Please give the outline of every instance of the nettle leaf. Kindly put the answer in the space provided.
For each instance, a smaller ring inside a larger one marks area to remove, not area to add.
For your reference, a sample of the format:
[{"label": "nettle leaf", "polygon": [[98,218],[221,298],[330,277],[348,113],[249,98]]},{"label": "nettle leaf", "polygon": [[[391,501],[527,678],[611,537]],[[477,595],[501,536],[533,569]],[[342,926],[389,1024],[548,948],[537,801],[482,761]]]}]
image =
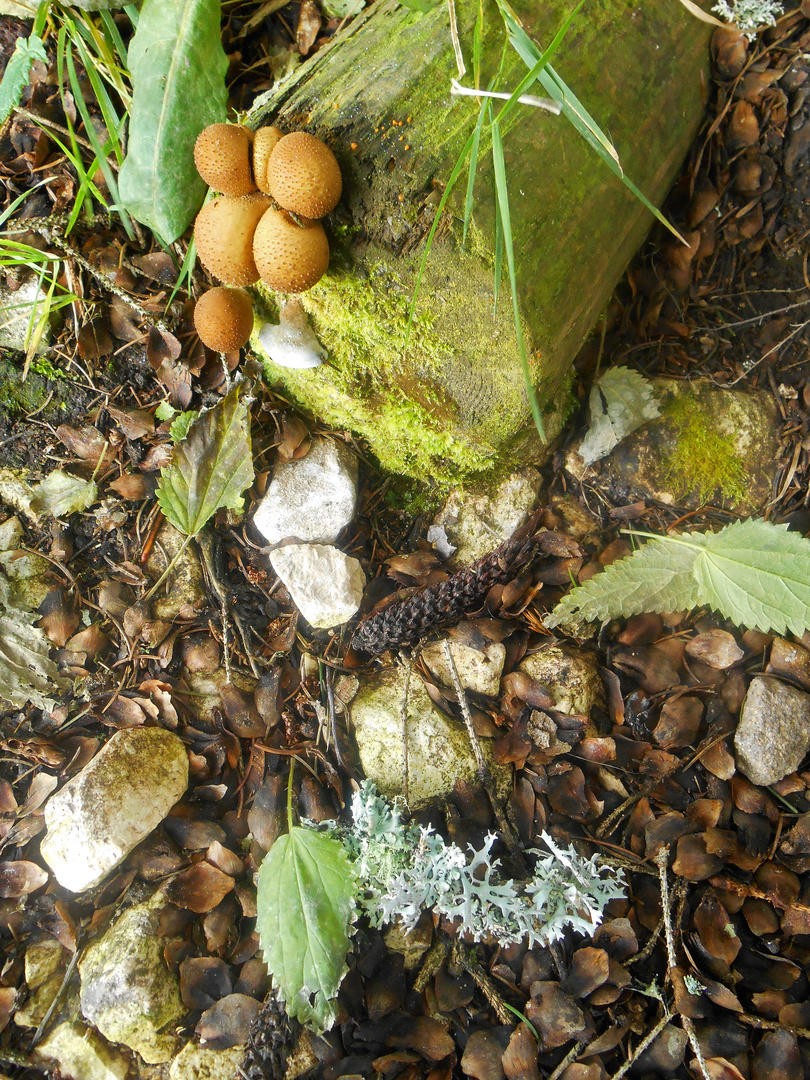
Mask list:
[{"label": "nettle leaf", "polygon": [[755,519],[731,524],[716,533],[656,537],[633,554],[617,562],[581,586],[574,588],[544,621],[548,627],[572,623],[578,619],[588,621],[624,617],[645,612],[682,610],[706,605],[740,625],[766,632],[803,634],[810,626],[810,541],[780,525]]},{"label": "nettle leaf", "polygon": [[737,623],[766,632],[784,633],[787,628],[798,636],[810,627],[810,541],[787,529],[787,525],[777,525],[756,519],[731,524],[716,534],[692,535],[685,539],[700,546],[692,571],[703,596],[702,601]]},{"label": "nettle leaf", "polygon": [[257,899],[258,912],[257,927],[265,961],[288,1013],[319,1034],[333,1026],[336,1019],[335,999],[347,968],[346,958],[350,945],[349,932],[353,917],[356,882],[354,871],[340,841],[329,835],[299,826],[277,840],[264,860],[259,871]]},{"label": "nettle leaf", "polygon": [[221,0],[145,0],[128,53],[133,86],[133,99],[129,122],[128,153],[119,174],[119,195],[126,209],[139,221],[148,226],[168,245],[185,232],[201,205],[207,188],[194,167],[193,150],[197,136],[206,125],[225,120],[227,93],[225,78],[228,63],[221,42]]},{"label": "nettle leaf", "polygon": [[591,390],[589,402],[591,425],[578,451],[587,466],[605,456],[623,439],[648,421],[661,414],[650,381],[628,367],[621,366],[608,369]]},{"label": "nettle leaf", "polygon": [[19,105],[23,91],[28,83],[32,64],[37,60],[47,64],[48,60],[43,41],[33,33],[27,40],[21,37],[17,38],[14,52],[8,62],[0,82],[0,126],[4,123],[15,107]]},{"label": "nettle leaf", "polygon": [[254,474],[251,449],[248,403],[243,384],[238,384],[214,407],[201,413],[191,426],[185,438],[176,446],[172,462],[162,470],[156,497],[168,521],[187,536],[196,536],[214,513],[221,508],[241,510],[243,506],[242,493],[253,483]]},{"label": "nettle leaf", "polygon": [[75,512],[84,511],[98,499],[98,489],[94,480],[85,480],[62,471],[55,470],[36,486],[31,501],[31,509],[39,515],[59,518]]},{"label": "nettle leaf", "polygon": [[697,555],[697,550],[674,545],[662,539],[649,542],[631,554],[613,563],[582,585],[573,588],[544,620],[546,626],[551,628],[577,620],[589,622],[650,612],[676,611],[695,607],[700,603],[697,584],[692,571]]}]

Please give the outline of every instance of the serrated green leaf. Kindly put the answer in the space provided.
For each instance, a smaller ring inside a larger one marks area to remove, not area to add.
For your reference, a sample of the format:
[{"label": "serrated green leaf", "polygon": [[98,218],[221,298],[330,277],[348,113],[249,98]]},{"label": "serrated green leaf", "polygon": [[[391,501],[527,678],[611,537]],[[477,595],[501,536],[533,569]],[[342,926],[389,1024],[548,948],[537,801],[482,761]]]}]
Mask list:
[{"label": "serrated green leaf", "polygon": [[170,429],[170,436],[173,443],[177,443],[185,439],[191,426],[199,414],[199,410],[188,410],[190,411],[181,412],[172,423]]},{"label": "serrated green leaf", "polygon": [[0,125],[2,125],[15,107],[19,105],[23,91],[29,80],[31,66],[36,59],[46,63],[48,59],[42,40],[33,33],[27,40],[21,37],[17,38],[14,52],[8,62],[0,82]]},{"label": "serrated green leaf", "polygon": [[192,425],[185,439],[177,445],[171,464],[162,469],[156,497],[168,521],[187,536],[196,536],[214,513],[221,508],[241,510],[243,506],[242,492],[253,482],[254,474],[251,451],[249,410],[243,384],[239,384],[212,408],[201,413]]},{"label": "serrated green leaf", "polygon": [[768,632],[784,633],[787,629],[800,636],[810,627],[810,542],[799,534],[788,530],[786,525],[774,525],[758,518],[729,525],[716,534],[691,535],[686,539],[699,545],[693,572],[701,593],[700,603],[707,604],[738,624]]},{"label": "serrated green leaf", "polygon": [[689,547],[671,545],[663,538],[646,544],[628,556],[611,564],[601,573],[571,590],[544,620],[546,626],[550,628],[579,620],[593,621],[651,612],[675,611],[692,608],[702,602],[698,595],[699,590],[691,569],[699,553]]},{"label": "serrated green leaf", "polygon": [[128,152],[119,176],[119,195],[125,207],[138,221],[149,226],[167,245],[184,233],[202,204],[206,186],[195,170],[192,151],[198,134],[207,125],[225,120],[227,93],[225,79],[227,60],[221,42],[221,13],[219,0],[145,0],[128,54],[133,86],[133,98],[129,126]]},{"label": "serrated green leaf", "polygon": [[178,410],[173,407],[168,401],[164,400],[159,403],[155,411],[155,415],[156,419],[162,422],[169,420],[178,415]]},{"label": "serrated green leaf", "polygon": [[640,374],[625,366],[619,366],[607,370],[592,388],[589,401],[591,424],[579,450],[585,464],[589,465],[605,456],[623,439],[648,421],[660,415],[660,409],[654,396],[652,384]]},{"label": "serrated green leaf", "polygon": [[257,927],[265,961],[289,1014],[319,1033],[332,1027],[336,1018],[335,1002],[340,984],[347,969],[346,956],[350,945],[349,932],[354,912],[355,874],[341,842],[335,838],[308,828],[293,827],[290,833],[277,839],[258,871]]},{"label": "serrated green leaf", "polygon": [[30,508],[37,514],[59,518],[75,512],[84,511],[98,499],[98,489],[94,480],[85,480],[56,469],[44,480],[35,487]]}]

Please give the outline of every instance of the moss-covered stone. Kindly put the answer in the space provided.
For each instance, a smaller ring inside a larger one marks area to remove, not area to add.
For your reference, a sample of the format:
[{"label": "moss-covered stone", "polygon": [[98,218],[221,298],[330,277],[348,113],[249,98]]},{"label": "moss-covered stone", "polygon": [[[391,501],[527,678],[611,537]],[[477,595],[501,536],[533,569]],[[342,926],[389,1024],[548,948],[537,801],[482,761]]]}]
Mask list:
[{"label": "moss-covered stone", "polygon": [[[469,232],[462,244],[466,170],[462,172],[426,263],[410,333],[409,308],[436,205],[476,121],[477,102],[449,95],[450,82],[457,74],[445,4],[419,15],[391,0],[384,0],[368,9],[339,40],[304,64],[284,88],[257,104],[248,122],[305,128],[327,139],[339,158],[344,177],[344,198],[327,224],[333,251],[330,272],[302,298],[316,333],[330,353],[325,365],[308,371],[281,369],[266,360],[268,378],[300,404],[333,424],[362,432],[385,468],[450,488],[470,476],[541,459],[547,452],[532,425],[507,281],[501,283],[497,304],[494,278],[496,209],[488,128],[484,127]],[[570,363],[650,224],[651,217],[564,119],[529,109],[515,109],[502,127],[522,329],[527,343],[529,371],[543,414],[547,440],[554,439],[570,406]],[[576,20],[553,63],[614,141],[625,170],[655,203],[664,196],[702,115],[701,72],[707,57],[708,28],[682,9],[648,0],[597,0]],[[546,45],[571,10],[567,0],[522,0],[516,6],[529,34]],[[501,61],[504,28],[494,0],[486,0],[481,84],[486,85]],[[469,61],[478,0],[456,0],[461,45]],[[515,52],[507,48],[500,85],[511,89],[527,70]],[[274,314],[279,298],[258,289],[259,315]]]}]

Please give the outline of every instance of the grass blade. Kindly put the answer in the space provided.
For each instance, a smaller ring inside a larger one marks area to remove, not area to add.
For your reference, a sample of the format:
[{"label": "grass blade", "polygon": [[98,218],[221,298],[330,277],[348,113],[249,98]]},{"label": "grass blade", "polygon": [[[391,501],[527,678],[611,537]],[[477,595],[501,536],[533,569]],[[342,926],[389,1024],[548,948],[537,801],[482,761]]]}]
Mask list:
[{"label": "grass blade", "polygon": [[488,103],[482,99],[476,126],[473,133],[473,139],[470,156],[466,195],[465,201],[462,246],[466,241],[469,223],[471,219],[474,196],[474,187],[479,155],[481,133],[486,115]]},{"label": "grass blade", "polygon": [[526,391],[535,425],[541,438],[545,442],[545,431],[540,411],[534,391],[523,332],[518,300],[511,222],[503,147],[498,120],[496,118],[491,125],[493,162],[497,199],[498,214],[501,224],[512,298],[515,325],[519,354],[525,382]]}]

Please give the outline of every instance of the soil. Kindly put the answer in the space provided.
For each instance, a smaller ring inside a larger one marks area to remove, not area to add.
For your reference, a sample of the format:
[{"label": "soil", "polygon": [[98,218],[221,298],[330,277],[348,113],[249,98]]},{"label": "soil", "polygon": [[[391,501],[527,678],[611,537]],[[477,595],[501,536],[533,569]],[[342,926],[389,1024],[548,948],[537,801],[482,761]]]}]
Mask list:
[{"label": "soil", "polygon": [[[58,466],[98,480],[104,500],[84,513],[27,527],[26,544],[48,558],[53,588],[39,611],[56,659],[78,687],[52,710],[7,709],[0,720],[0,867],[0,1062],[12,1079],[56,1074],[30,1059],[36,1029],[18,1026],[13,1015],[31,996],[25,977],[25,952],[44,936],[61,942],[64,962],[147,888],[168,887],[173,906],[165,953],[187,1007],[178,1032],[217,1048],[250,1041],[241,1075],[274,1078],[300,1036],[271,997],[250,1031],[231,989],[261,1005],[269,989],[256,935],[254,873],[284,822],[289,756],[295,752],[311,767],[297,787],[299,812],[315,821],[345,815],[358,767],[342,719],[332,716],[337,743],[323,739],[333,686],[369,658],[351,652],[348,633],[314,632],[302,623],[248,521],[219,512],[204,554],[208,593],[171,625],[136,607],[161,522],[153,489],[171,450],[169,423],[136,426],[164,398],[180,410],[214,403],[226,389],[223,367],[192,335],[189,303],[174,299],[162,331],[119,306],[88,272],[80,274],[83,303],[68,308],[51,362],[66,378],[29,377],[35,408],[0,411],[0,462],[45,473]],[[765,670],[809,690],[810,641],[794,642],[789,664],[780,639],[731,625],[705,611],[610,622],[588,646],[599,653],[604,693],[588,717],[545,709],[563,752],[547,753],[528,736],[539,690],[512,677],[519,663],[549,643],[541,618],[577,576],[584,579],[628,550],[617,529],[630,512],[641,527],[659,532],[686,515],[677,505],[611,506],[582,489],[562,469],[564,445],[546,474],[548,505],[538,521],[560,535],[560,549],[496,585],[451,633],[461,641],[502,640],[507,654],[502,696],[471,700],[479,736],[492,738],[497,759],[516,768],[507,814],[513,845],[498,841],[501,858],[518,868],[545,828],[556,840],[614,860],[627,873],[628,898],[611,902],[594,940],[571,932],[552,949],[464,943],[448,921],[423,919],[420,930],[431,959],[410,971],[377,930],[359,926],[333,1032],[308,1042],[313,1076],[492,1077],[594,1080],[623,1075],[797,1080],[810,1073],[809,773],[801,769],[770,789],[755,787],[735,768],[733,735],[748,682]],[[810,22],[796,11],[750,44],[728,31],[715,35],[715,81],[707,90],[707,120],[664,211],[688,243],[657,229],[633,264],[577,365],[579,397],[584,403],[596,371],[626,363],[645,374],[710,379],[720,386],[769,387],[780,408],[783,444],[769,517],[808,532],[810,282],[808,278],[810,99]],[[190,789],[163,825],[104,883],[86,894],[70,895],[51,878],[28,889],[44,826],[37,784],[74,775],[113,730],[152,722],[176,729],[193,755]],[[259,385],[252,411],[257,478],[249,499],[261,497],[275,462],[302,455],[318,432],[352,443],[361,461],[359,509],[340,546],[361,560],[370,581],[363,610],[405,588],[453,580],[424,538],[429,518],[414,513],[414,492],[381,475],[365,449],[344,432],[326,432]],[[162,319],[181,257],[129,243],[118,223],[101,214],[95,228],[79,225],[70,240],[98,272],[112,267],[116,285]],[[313,27],[313,5],[291,4],[253,29],[231,17],[226,28],[234,101],[243,105],[268,86],[262,57],[295,62],[301,28]],[[29,118],[17,115],[0,139],[0,171],[9,204],[50,160],[55,180],[25,211],[30,218],[69,211],[77,178]],[[502,826],[482,785],[456,790],[447,807],[419,817],[465,848]],[[190,705],[189,673],[226,657],[233,681],[213,715],[202,719]],[[209,852],[193,831],[218,828],[237,886],[222,899],[198,883]],[[37,71],[25,107],[62,124],[52,72]],[[461,702],[408,653],[441,709],[461,721]],[[708,639],[738,646],[732,662],[692,656]],[[688,515],[691,526],[711,526],[729,519],[708,506]],[[251,689],[253,673],[275,672],[276,693]],[[245,736],[239,723],[246,713],[263,719],[264,735]],[[69,1012],[74,985],[68,980],[53,1017]],[[94,643],[75,638],[83,619],[101,632]],[[321,19],[313,41],[327,40],[338,20]],[[18,23],[0,18],[0,41],[14,40]],[[578,526],[574,521],[561,496],[578,499]],[[585,421],[578,414],[566,434],[573,441]],[[155,1078],[166,1073],[137,1064],[136,1074]],[[665,1033],[643,1057],[647,1037]]]}]

